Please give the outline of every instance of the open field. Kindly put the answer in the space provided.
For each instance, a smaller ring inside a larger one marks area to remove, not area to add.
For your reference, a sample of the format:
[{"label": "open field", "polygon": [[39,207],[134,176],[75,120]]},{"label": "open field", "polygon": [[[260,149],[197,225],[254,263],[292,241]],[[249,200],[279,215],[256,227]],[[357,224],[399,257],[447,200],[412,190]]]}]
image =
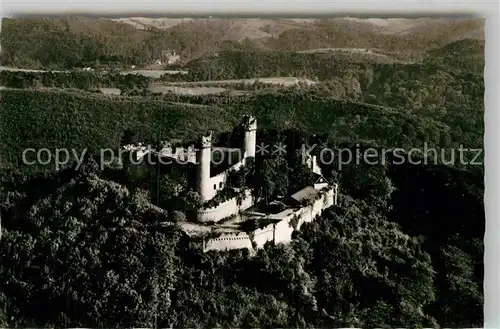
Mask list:
[{"label": "open field", "polygon": [[[30,72],[47,72],[47,70],[43,70],[27,69],[11,67],[4,66],[0,66],[0,71],[5,71]],[[59,73],[70,72],[68,71],[62,71],[57,70],[51,72]]]},{"label": "open field", "polygon": [[[316,82],[308,79],[303,78],[291,77],[271,77],[267,78],[261,78],[243,79],[221,80],[195,81],[196,84],[211,84],[209,85],[218,84],[251,84],[258,83],[274,85],[282,85],[287,87],[297,85],[301,83],[310,86],[316,84]],[[193,84],[193,82],[175,82],[170,85],[180,85]]]},{"label": "open field", "polygon": [[160,78],[163,74],[175,75],[179,74],[184,75],[188,73],[188,71],[180,70],[131,70],[133,71],[125,70],[127,71],[122,71],[121,74],[137,74],[142,75],[148,77],[156,78]]},{"label": "open field", "polygon": [[213,87],[219,85],[227,86],[228,85],[251,85],[255,83],[260,83],[268,85],[277,85],[285,87],[297,86],[297,85],[302,84],[308,86],[313,86],[317,82],[307,79],[292,77],[272,77],[270,78],[236,79],[230,80],[213,80],[189,82],[156,83],[148,88],[149,91],[155,93],[170,93],[182,95],[201,95],[220,94],[227,91],[231,91],[232,94],[244,94],[248,92],[239,91],[221,87]]},{"label": "open field", "polygon": [[310,49],[306,50],[298,51],[298,53],[305,53],[303,54],[316,53],[336,52],[353,53],[360,53],[374,55],[384,57],[389,57],[386,55],[381,53],[377,53],[375,49],[363,48],[319,48],[317,49]]},{"label": "open field", "polygon": [[186,88],[175,86],[158,85],[154,85],[149,88],[149,90],[154,93],[169,93],[185,95],[199,95],[216,94],[220,94],[228,89],[223,88],[205,87],[196,87]]},{"label": "open field", "polygon": [[[188,71],[180,70],[125,70],[120,72],[120,73],[125,75],[130,74],[137,74],[142,75],[147,77],[158,78],[165,74],[175,75],[180,74],[184,75],[188,73]],[[35,72],[33,73],[42,72],[49,72],[49,70],[43,70],[27,69],[11,67],[4,66],[0,66],[0,71]],[[61,70],[50,70],[50,72],[59,73],[69,73],[72,71],[65,70],[67,71]]]}]

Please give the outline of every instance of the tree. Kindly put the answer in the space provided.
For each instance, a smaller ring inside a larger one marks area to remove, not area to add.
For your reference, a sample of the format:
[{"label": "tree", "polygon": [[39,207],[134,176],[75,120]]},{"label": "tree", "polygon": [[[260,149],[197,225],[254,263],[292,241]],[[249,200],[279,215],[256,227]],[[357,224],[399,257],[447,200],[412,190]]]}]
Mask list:
[{"label": "tree", "polygon": [[[168,312],[175,276],[174,256],[171,249],[176,242],[172,228],[159,229],[153,225],[158,219],[156,214],[148,211],[139,212],[140,207],[135,206],[135,198],[128,195],[127,190],[117,184],[104,181],[94,176],[79,176],[71,179],[54,191],[36,200],[24,199],[26,212],[10,214],[16,218],[8,218],[9,228],[0,243],[0,258],[13,261],[9,267],[5,261],[0,269],[1,282],[0,289],[11,303],[6,314],[12,314],[16,320],[24,318],[33,320],[33,325],[82,326],[152,326],[155,317]],[[153,269],[162,275],[152,282]],[[21,257],[28,262],[15,261]]]},{"label": "tree", "polygon": [[136,144],[138,141],[136,137],[136,132],[135,132],[131,129],[126,129],[123,134],[121,142],[121,146],[122,145]]},{"label": "tree", "polygon": [[[299,241],[306,243],[312,251],[312,257],[307,267],[317,278],[316,296],[318,307],[324,313],[319,326],[402,326],[417,326],[432,320],[423,312],[423,306],[434,300],[433,273],[429,255],[422,251],[418,241],[402,233],[396,224],[387,222],[376,209],[363,202],[346,197],[342,202],[341,208],[327,211],[325,220],[304,224],[298,236]],[[365,289],[370,289],[371,293],[367,294]]]},{"label": "tree", "polygon": [[189,211],[195,211],[199,209],[202,204],[202,201],[200,196],[198,192],[192,191],[188,191],[186,194],[185,200],[186,204],[186,210]]},{"label": "tree", "polygon": [[264,197],[266,201],[266,203],[273,198],[279,195],[286,195],[288,188],[289,183],[287,175],[287,167],[286,162],[283,157],[277,157],[275,158],[264,159],[262,164],[261,171],[258,175],[259,177],[259,181],[262,182],[261,193]]},{"label": "tree", "polygon": [[388,175],[388,167],[383,164],[370,165],[364,164],[352,164],[352,163],[342,167],[344,168],[340,171],[341,181],[341,186],[346,189],[347,193],[354,197],[367,200],[378,203],[381,205],[387,205],[395,188]]}]

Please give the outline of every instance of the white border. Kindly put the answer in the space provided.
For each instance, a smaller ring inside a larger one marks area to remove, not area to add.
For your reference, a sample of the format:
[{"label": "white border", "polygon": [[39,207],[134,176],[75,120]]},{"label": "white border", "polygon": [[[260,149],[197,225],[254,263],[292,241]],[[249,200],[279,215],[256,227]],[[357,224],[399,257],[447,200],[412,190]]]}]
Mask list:
[{"label": "white border", "polygon": [[401,0],[385,1],[334,1],[330,0],[301,2],[295,1],[218,1],[214,0],[194,1],[125,1],[87,2],[76,0],[45,1],[41,0],[9,0],[0,2],[0,17],[16,14],[97,14],[129,16],[157,15],[163,13],[186,16],[197,15],[237,15],[241,16],[258,15],[288,15],[303,16],[356,14],[378,16],[439,15],[446,16],[451,15],[477,14],[486,18],[485,110],[485,206],[486,218],[485,251],[484,260],[485,266],[484,289],[484,328],[500,328],[500,289],[499,285],[500,277],[499,256],[500,242],[500,230],[498,218],[500,213],[500,178],[498,172],[500,163],[498,142],[500,138],[499,133],[499,84],[498,77],[500,73],[498,62],[499,55],[499,6],[497,1],[468,2],[460,1],[405,1]]},{"label": "white border", "polygon": [[297,16],[318,15],[344,15],[348,13],[355,13],[404,16],[420,14],[440,14],[453,13],[457,14],[476,13],[488,14],[495,10],[495,1],[434,1],[397,0],[385,1],[364,0],[346,1],[319,0],[309,1],[279,1],[257,0],[252,1],[230,0],[166,1],[158,0],[154,1],[116,0],[99,1],[61,0],[56,1],[34,0],[3,0],[1,5],[5,16],[15,14],[74,14],[79,13],[134,16],[140,16],[136,13],[152,15],[164,14],[173,15],[188,14],[235,15],[244,16],[257,14],[264,15],[293,15]]},{"label": "white border", "polygon": [[499,200],[500,192],[500,177],[499,173],[500,163],[498,142],[500,138],[499,133],[499,78],[500,71],[498,62],[499,56],[499,9],[497,2],[487,14],[485,32],[486,36],[485,53],[486,64],[484,73],[485,87],[485,198],[486,231],[484,241],[485,250],[484,261],[484,328],[500,328],[500,306],[499,302],[500,294],[500,268],[499,264],[500,246],[500,228],[499,224],[500,204]]}]

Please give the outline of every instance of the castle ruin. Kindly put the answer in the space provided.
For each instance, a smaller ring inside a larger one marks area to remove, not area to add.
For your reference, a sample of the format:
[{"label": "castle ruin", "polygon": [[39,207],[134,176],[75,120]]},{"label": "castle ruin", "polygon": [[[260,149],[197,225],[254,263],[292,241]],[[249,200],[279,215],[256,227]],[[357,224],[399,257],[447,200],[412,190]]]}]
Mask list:
[{"label": "castle ruin", "polygon": [[[252,250],[263,247],[266,242],[279,243],[285,243],[291,241],[293,231],[298,230],[303,223],[312,221],[326,209],[337,204],[338,184],[330,184],[323,176],[315,156],[307,156],[306,163],[316,177],[316,182],[311,186],[307,186],[293,194],[280,200],[275,200],[266,206],[265,210],[261,209],[261,200],[256,200],[250,189],[243,189],[239,191],[239,195],[209,206],[206,204],[212,200],[227,186],[229,173],[242,169],[250,158],[256,158],[256,143],[257,119],[251,116],[244,116],[241,126],[244,136],[242,148],[218,147],[213,146],[213,135],[211,131],[201,136],[196,146],[172,148],[171,143],[165,143],[163,148],[158,151],[158,155],[188,165],[194,166],[196,173],[195,189],[198,193],[203,205],[197,210],[196,222],[189,222],[179,223],[182,230],[187,236],[200,242],[203,251],[216,250],[224,250],[246,248]],[[224,166],[214,165],[214,157],[217,153],[222,155]],[[141,157],[152,150],[150,148],[140,145],[137,149]],[[243,228],[244,223],[259,222],[260,226],[250,230]],[[238,155],[235,160],[230,154]]]}]

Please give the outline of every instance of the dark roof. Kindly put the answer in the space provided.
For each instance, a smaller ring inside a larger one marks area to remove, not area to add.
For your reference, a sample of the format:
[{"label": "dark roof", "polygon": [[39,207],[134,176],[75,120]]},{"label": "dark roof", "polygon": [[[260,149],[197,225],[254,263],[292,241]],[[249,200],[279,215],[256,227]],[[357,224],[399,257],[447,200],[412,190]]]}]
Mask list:
[{"label": "dark roof", "polygon": [[315,182],[315,184],[322,183],[327,183],[327,181],[323,176],[319,175],[317,175]]},{"label": "dark roof", "polygon": [[311,186],[308,186],[303,189],[291,195],[291,198],[299,202],[305,199],[310,199],[315,197],[318,193],[318,192],[315,188]]}]

